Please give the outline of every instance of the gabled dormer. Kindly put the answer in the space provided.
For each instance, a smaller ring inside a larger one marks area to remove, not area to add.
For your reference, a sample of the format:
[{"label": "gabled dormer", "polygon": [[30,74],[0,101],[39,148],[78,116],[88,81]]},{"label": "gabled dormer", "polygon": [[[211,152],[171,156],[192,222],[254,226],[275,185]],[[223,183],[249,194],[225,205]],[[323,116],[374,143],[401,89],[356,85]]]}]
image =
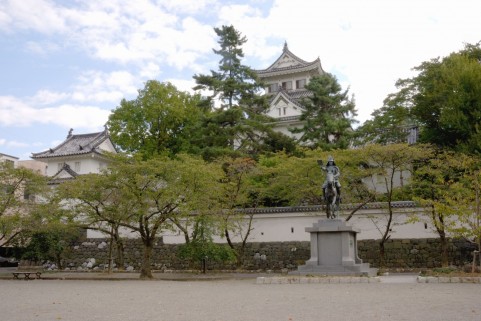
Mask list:
[{"label": "gabled dormer", "polygon": [[71,168],[67,163],[64,163],[62,167],[59,169],[57,173],[53,175],[49,182],[49,184],[58,184],[64,181],[70,180],[75,178],[75,177],[79,175],[73,170]]},{"label": "gabled dormer", "polygon": [[303,108],[297,101],[292,99],[283,89],[271,97],[270,102],[270,107],[267,113],[267,115],[273,118],[287,117],[298,116],[301,114]]}]

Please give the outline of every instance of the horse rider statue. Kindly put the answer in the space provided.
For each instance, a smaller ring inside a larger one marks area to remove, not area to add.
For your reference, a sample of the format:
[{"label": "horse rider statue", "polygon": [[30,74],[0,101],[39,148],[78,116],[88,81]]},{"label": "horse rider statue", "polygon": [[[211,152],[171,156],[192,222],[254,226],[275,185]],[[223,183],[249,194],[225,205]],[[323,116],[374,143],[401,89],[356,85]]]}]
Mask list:
[{"label": "horse rider statue", "polygon": [[[338,166],[336,165],[333,157],[329,155],[328,160],[326,166],[323,166],[323,164],[322,160],[318,160],[318,164],[319,164],[321,169],[327,173],[329,173],[333,174],[336,189],[337,193],[337,201],[336,203],[340,204],[341,194],[341,186],[339,182],[340,171]],[[322,186],[323,194],[324,199],[326,199],[326,188],[328,184],[327,177],[326,175],[326,179],[324,182]]]}]

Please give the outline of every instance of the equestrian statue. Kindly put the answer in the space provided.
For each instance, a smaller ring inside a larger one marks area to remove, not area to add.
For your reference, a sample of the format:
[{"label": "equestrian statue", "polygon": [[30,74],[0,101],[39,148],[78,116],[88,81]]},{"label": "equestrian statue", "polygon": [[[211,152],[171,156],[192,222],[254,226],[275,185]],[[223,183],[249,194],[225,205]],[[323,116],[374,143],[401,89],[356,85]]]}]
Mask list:
[{"label": "equestrian statue", "polygon": [[323,197],[326,205],[326,214],[328,219],[335,219],[337,216],[341,199],[341,186],[339,182],[340,171],[334,160],[332,156],[329,156],[325,167],[321,159],[317,161],[321,169],[326,172],[326,178],[322,186],[323,193]]}]

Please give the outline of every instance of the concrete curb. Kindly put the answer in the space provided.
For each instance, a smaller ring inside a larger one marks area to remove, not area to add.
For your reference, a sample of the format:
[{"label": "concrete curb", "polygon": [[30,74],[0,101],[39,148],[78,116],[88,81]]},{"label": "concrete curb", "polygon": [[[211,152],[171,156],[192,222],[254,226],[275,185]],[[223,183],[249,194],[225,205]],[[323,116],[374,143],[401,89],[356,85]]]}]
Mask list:
[{"label": "concrete curb", "polygon": [[417,278],[417,282],[420,283],[468,283],[481,284],[481,277],[454,277],[434,276],[418,276]]},{"label": "concrete curb", "polygon": [[315,277],[299,277],[294,276],[290,277],[257,277],[256,284],[331,284],[370,283],[380,283],[381,279],[378,277],[347,277],[343,276],[339,277],[337,276]]}]

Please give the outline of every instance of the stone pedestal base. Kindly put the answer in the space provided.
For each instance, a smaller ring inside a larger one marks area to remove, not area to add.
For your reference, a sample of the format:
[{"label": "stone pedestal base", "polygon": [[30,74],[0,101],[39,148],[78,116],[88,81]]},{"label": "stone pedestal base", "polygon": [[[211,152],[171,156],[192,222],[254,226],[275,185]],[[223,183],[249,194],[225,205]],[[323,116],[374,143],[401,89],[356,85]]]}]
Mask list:
[{"label": "stone pedestal base", "polygon": [[323,219],[313,224],[313,227],[306,228],[306,232],[311,233],[311,258],[303,265],[298,267],[298,271],[294,271],[289,274],[298,275],[325,275],[374,276],[377,274],[377,269],[370,268],[368,263],[362,263],[362,261],[358,256],[356,235],[359,231],[348,225],[343,220],[335,219]]}]

